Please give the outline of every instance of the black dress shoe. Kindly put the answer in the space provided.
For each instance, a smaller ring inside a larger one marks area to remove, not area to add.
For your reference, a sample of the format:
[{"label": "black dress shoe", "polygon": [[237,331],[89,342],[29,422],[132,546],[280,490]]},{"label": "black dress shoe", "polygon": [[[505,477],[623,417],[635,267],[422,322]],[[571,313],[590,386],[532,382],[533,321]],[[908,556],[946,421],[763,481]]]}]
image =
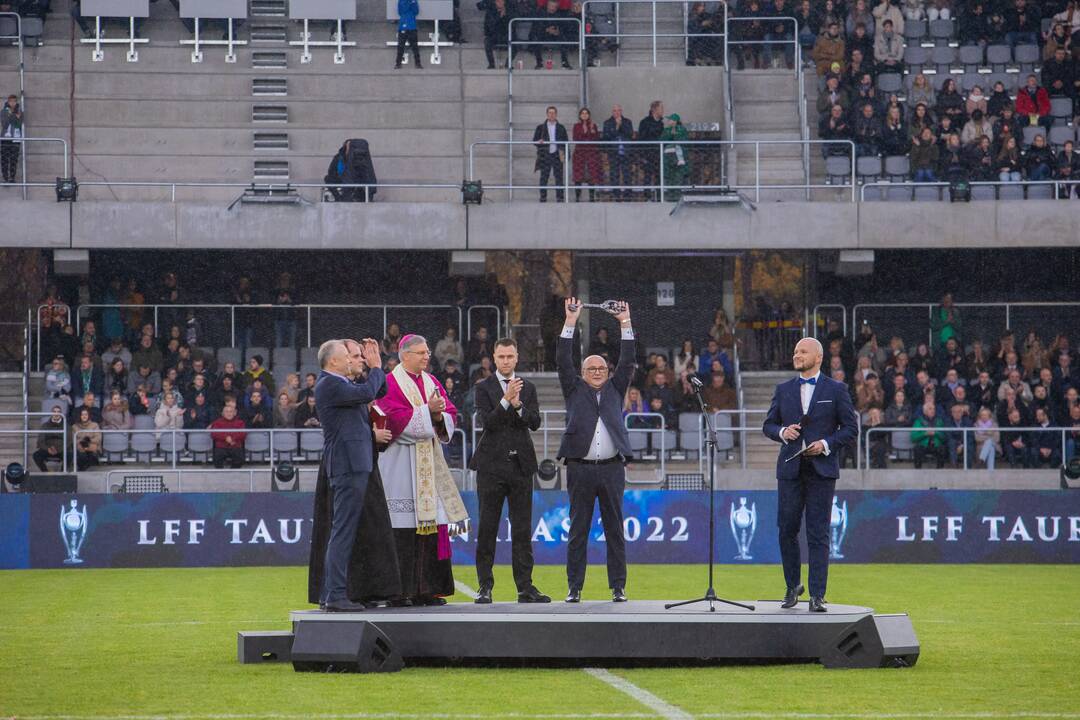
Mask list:
[{"label": "black dress shoe", "polygon": [[781,608],[788,609],[793,608],[797,605],[798,597],[804,593],[805,589],[803,585],[799,584],[794,588],[788,588],[784,600],[781,605]]},{"label": "black dress shoe", "polygon": [[478,590],[476,598],[474,599],[474,603],[479,604],[492,604],[492,592],[490,587],[481,586]]},{"label": "black dress shoe", "polygon": [[518,593],[518,603],[550,603],[552,598],[542,593],[536,588],[534,586],[530,586],[527,590]]},{"label": "black dress shoe", "polygon": [[824,605],[822,598],[818,597],[811,596],[809,603],[809,612],[818,612],[822,613],[827,612],[827,610]]},{"label": "black dress shoe", "polygon": [[326,603],[326,612],[336,613],[355,612],[363,612],[366,608],[363,603],[357,603],[347,600],[340,600]]},{"label": "black dress shoe", "polygon": [[387,602],[387,607],[391,607],[395,608],[402,607],[412,607],[414,603],[411,598],[397,598]]},{"label": "black dress shoe", "polygon": [[319,606],[319,610],[325,612],[327,608],[327,607],[326,603],[320,601]]},{"label": "black dress shoe", "polygon": [[570,603],[579,603],[581,600],[581,593],[580,589],[571,589],[568,593],[565,602]]},{"label": "black dress shoe", "polygon": [[623,588],[621,587],[616,587],[612,589],[612,602],[627,602],[627,597]]}]

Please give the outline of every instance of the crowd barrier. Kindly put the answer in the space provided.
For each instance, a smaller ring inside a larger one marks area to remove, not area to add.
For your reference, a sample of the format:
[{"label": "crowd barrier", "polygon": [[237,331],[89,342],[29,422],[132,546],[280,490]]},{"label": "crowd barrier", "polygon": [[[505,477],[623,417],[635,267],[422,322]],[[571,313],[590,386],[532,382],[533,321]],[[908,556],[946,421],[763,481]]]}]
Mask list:
[{"label": "crowd barrier", "polygon": [[[165,494],[145,495],[0,495],[0,568],[224,567],[307,564],[312,526],[313,495],[308,493]],[[834,496],[830,528],[830,555],[833,563],[1080,563],[1080,493],[1069,491],[840,491]],[[632,588],[635,563],[704,563],[708,556],[708,495],[703,491],[629,491],[624,496],[624,529]],[[717,491],[718,518],[714,549],[719,562],[729,564],[776,564],[780,561],[776,529],[776,493],[761,491]],[[533,498],[532,541],[537,564],[564,565],[569,522],[567,494],[559,491],[537,491]],[[453,563],[467,577],[475,560],[475,528],[452,542]],[[598,517],[594,517],[588,560],[602,567],[606,545]],[[504,519],[498,533],[496,562],[510,562],[509,526]],[[477,518],[477,494],[466,491],[462,496],[472,518]]]}]

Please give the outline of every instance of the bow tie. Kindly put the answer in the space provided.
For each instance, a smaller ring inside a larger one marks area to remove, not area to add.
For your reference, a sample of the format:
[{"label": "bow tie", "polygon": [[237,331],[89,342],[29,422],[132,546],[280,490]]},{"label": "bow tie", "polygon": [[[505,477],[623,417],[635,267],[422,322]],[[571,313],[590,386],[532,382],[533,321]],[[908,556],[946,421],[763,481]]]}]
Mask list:
[{"label": "bow tie", "polygon": [[817,381],[817,376],[810,378],[799,378],[799,383],[800,387],[806,384],[813,386],[815,386]]}]

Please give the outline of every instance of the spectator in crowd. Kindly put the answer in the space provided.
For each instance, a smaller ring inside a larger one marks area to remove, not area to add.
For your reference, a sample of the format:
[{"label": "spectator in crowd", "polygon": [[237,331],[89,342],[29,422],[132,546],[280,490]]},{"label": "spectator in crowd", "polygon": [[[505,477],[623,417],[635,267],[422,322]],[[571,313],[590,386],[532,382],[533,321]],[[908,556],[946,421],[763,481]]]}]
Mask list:
[{"label": "spectator in crowd", "polygon": [[372,202],[377,192],[377,177],[371,156],[369,144],[365,139],[347,139],[329,163],[324,179],[327,186],[324,197],[325,201],[342,202]]},{"label": "spectator in crowd", "polygon": [[[238,334],[239,345],[242,355],[248,346],[254,345],[254,328],[255,318],[252,310],[237,308],[234,313]],[[241,275],[232,291],[231,304],[239,306],[245,305],[249,306],[257,304],[257,296],[252,284],[251,278],[246,275]]]},{"label": "spectator in crowd", "polygon": [[139,385],[144,385],[148,394],[152,395],[156,395],[160,393],[162,385],[162,379],[160,373],[154,371],[145,363],[138,365],[136,373],[129,373],[127,390],[129,394],[134,393]]},{"label": "spectator in crowd", "polygon": [[[485,55],[487,60],[487,69],[496,69],[494,50],[498,48],[509,48],[509,27],[512,16],[507,8],[505,0],[483,0],[484,20],[483,26]],[[513,48],[505,67],[509,67],[516,56],[516,48]]]},{"label": "spectator in crowd", "polygon": [[49,432],[38,435],[34,452],[32,458],[37,468],[42,472],[48,472],[47,461],[53,461],[59,463],[63,463],[63,450],[66,439],[65,430],[66,425],[62,405],[54,404],[50,409],[50,416],[41,424],[40,429]]},{"label": "spectator in crowd", "polygon": [[969,119],[976,110],[980,111],[985,116],[988,109],[988,99],[979,85],[974,85],[969,92],[965,102],[965,113]]},{"label": "spectator in crowd", "polygon": [[689,134],[682,122],[679,114],[673,113],[664,121],[664,128],[660,139],[664,142],[662,149],[665,184],[671,189],[665,189],[663,200],[667,202],[677,202],[681,198],[684,186],[688,185],[691,168],[689,162],[689,147],[679,144],[689,140]]},{"label": "spectator in crowd", "polygon": [[1014,0],[1013,6],[1004,12],[1005,38],[1010,47],[1014,49],[1019,44],[1038,45],[1041,28],[1041,16],[1037,9],[1028,6],[1026,0]]},{"label": "spectator in crowd", "polygon": [[988,406],[979,407],[977,419],[974,423],[974,443],[977,450],[977,467],[980,462],[988,470],[994,470],[997,455],[1001,453],[1000,435],[997,424],[994,420],[992,411]]},{"label": "spectator in crowd", "polygon": [[856,401],[855,406],[857,411],[861,414],[865,416],[871,408],[884,409],[885,405],[884,391],[880,383],[879,377],[875,372],[870,372],[866,377],[865,381],[860,384],[856,391]]},{"label": "spectator in crowd", "polygon": [[[1043,48],[1042,60],[1046,62],[1054,58],[1058,48],[1063,48],[1070,57],[1072,55],[1071,48],[1071,38],[1067,29],[1071,24],[1055,21],[1051,31],[1047,38]],[[1080,21],[1073,26],[1080,29]]]},{"label": "spectator in crowd", "polygon": [[672,368],[668,366],[666,357],[662,355],[657,355],[655,364],[648,372],[645,384],[647,388],[658,383],[658,379],[661,375],[665,376],[664,385],[670,388],[674,386],[676,375]]},{"label": "spectator in crowd", "polygon": [[81,472],[99,464],[98,456],[101,448],[101,429],[98,423],[93,419],[89,408],[84,407],[79,410],[76,421],[71,427],[73,445],[76,455],[76,469]]},{"label": "spectator in crowd", "polygon": [[153,400],[153,409],[155,413],[160,406],[164,404],[165,396],[170,393],[173,395],[173,399],[177,406],[183,408],[183,398],[176,387],[173,380],[165,377],[162,381],[161,391]]},{"label": "spectator in crowd", "polygon": [[1004,147],[1009,138],[1016,138],[1022,136],[1022,130],[1016,119],[1013,105],[1011,103],[1001,109],[1001,113],[998,119],[994,123],[993,129],[994,133],[994,144],[996,149],[999,150]]},{"label": "spectator in crowd", "polygon": [[732,26],[737,70],[745,69],[745,62],[750,61],[754,69],[761,69],[762,44],[765,39],[766,30],[765,23],[761,18],[769,15],[768,11],[762,8],[762,4],[757,0],[749,0],[748,6],[742,13],[742,21]]},{"label": "spectator in crowd", "polygon": [[965,124],[961,133],[961,141],[965,146],[974,144],[980,142],[982,137],[993,138],[993,127],[991,122],[986,118],[982,109],[977,108],[971,111],[969,121]]},{"label": "spectator in crowd", "polygon": [[[297,326],[295,312],[291,307],[277,307],[274,312],[275,347],[296,347],[296,330]],[[273,304],[280,306],[293,306],[297,304],[296,290],[290,272],[284,272],[279,275],[274,291],[274,299]]]},{"label": "spectator in crowd", "polygon": [[417,17],[420,11],[418,0],[397,0],[397,10],[399,18],[397,28],[397,45],[394,69],[401,69],[407,42],[411,50],[417,70],[423,68],[421,61],[418,42]]},{"label": "spectator in crowd", "polygon": [[1034,378],[1039,376],[1039,370],[1049,366],[1049,352],[1043,345],[1035,330],[1029,330],[1022,345],[1022,364],[1025,376]]},{"label": "spectator in crowd", "polygon": [[990,138],[982,134],[968,150],[968,165],[970,169],[972,181],[996,181],[997,173],[995,166],[995,161]]},{"label": "spectator in crowd", "polygon": [[572,69],[568,57],[568,51],[569,45],[565,44],[574,38],[572,23],[568,22],[569,14],[564,10],[560,9],[558,0],[546,0],[540,18],[532,21],[529,39],[535,61],[535,69],[539,70],[544,67],[543,54],[546,50],[550,55],[557,50],[560,55],[561,64],[564,69]]},{"label": "spectator in crowd", "polygon": [[204,375],[194,375],[191,384],[181,394],[184,400],[183,406],[188,407],[192,405],[196,396],[200,395],[204,395],[208,396],[211,390]]},{"label": "spectator in crowd", "polygon": [[197,429],[199,430],[208,428],[211,421],[211,411],[208,401],[208,395],[205,393],[199,393],[193,396],[192,401],[184,411],[183,422],[184,429]]},{"label": "spectator in crowd", "polygon": [[1028,405],[1017,393],[1012,387],[1005,387],[1004,398],[998,401],[996,413],[998,422],[1003,428],[1006,424],[1009,416],[1014,410],[1020,414],[1022,424],[1026,425],[1033,421],[1033,416]]},{"label": "spectator in crowd", "polygon": [[297,402],[300,403],[306,402],[307,397],[314,396],[315,385],[317,381],[317,375],[314,373],[306,373],[304,380],[304,385],[298,394]]},{"label": "spectator in crowd", "polygon": [[0,164],[4,183],[14,183],[17,177],[21,145],[20,141],[23,136],[24,114],[16,96],[11,94],[0,112]]},{"label": "spectator in crowd", "polygon": [[451,380],[457,385],[463,388],[467,383],[467,379],[462,371],[458,362],[452,359],[448,359],[443,371],[442,377],[444,381]]},{"label": "spectator in crowd", "polygon": [[658,413],[664,416],[666,428],[675,428],[677,424],[677,414],[675,393],[669,381],[669,375],[664,373],[655,376],[655,383],[646,388],[645,397],[649,404],[650,412]]},{"label": "spectator in crowd", "polygon": [[1042,181],[1051,179],[1054,160],[1052,151],[1043,135],[1036,135],[1024,154],[1024,164],[1028,179],[1034,181]]},{"label": "spectator in crowd", "polygon": [[850,108],[851,102],[847,90],[840,85],[840,76],[833,74],[829,74],[825,81],[825,89],[818,96],[816,106],[819,117],[824,117],[828,115],[834,105],[840,105],[845,112]]},{"label": "spectator in crowd", "polygon": [[123,393],[127,392],[129,377],[129,373],[122,358],[116,356],[109,366],[105,376],[104,387],[107,392],[115,389]]},{"label": "spectator in crowd", "polygon": [[714,372],[710,377],[710,382],[702,391],[702,396],[707,408],[710,412],[725,410],[737,409],[738,402],[735,389],[727,384],[725,374],[721,372]]},{"label": "spectator in crowd", "polygon": [[182,407],[177,403],[176,394],[170,390],[163,394],[154,416],[154,427],[160,430],[179,429],[183,429],[184,412]]},{"label": "spectator in crowd", "polygon": [[45,377],[45,389],[47,397],[61,399],[68,403],[71,402],[72,383],[70,375],[67,370],[63,357],[57,355],[54,359]]},{"label": "spectator in crowd", "polygon": [[[624,400],[623,413],[624,420],[629,415],[633,413],[644,413],[649,411],[645,401],[639,388],[635,386],[629,386]],[[641,418],[631,418],[627,427],[646,427],[648,423],[643,423]]]},{"label": "spectator in crowd", "polygon": [[956,81],[949,77],[944,80],[937,96],[937,104],[935,108],[935,113],[939,120],[948,116],[955,127],[961,127],[965,117],[965,101],[958,88]]},{"label": "spectator in crowd", "polygon": [[673,361],[673,369],[676,377],[682,379],[688,374],[697,374],[699,366],[700,359],[698,355],[695,351],[692,339],[684,339],[681,348],[676,354]]},{"label": "spectator in crowd", "polygon": [[1070,388],[1076,388],[1080,387],[1080,379],[1073,368],[1071,355],[1067,352],[1058,351],[1056,355],[1056,365],[1053,369],[1053,379],[1052,392],[1055,397],[1063,397]]},{"label": "spectator in crowd", "polygon": [[962,46],[978,45],[984,47],[989,43],[993,33],[989,15],[986,11],[983,0],[973,0],[969,5],[968,10],[960,14],[958,22],[958,37]]},{"label": "spectator in crowd", "polygon": [[914,182],[937,182],[936,172],[939,156],[939,149],[932,130],[928,127],[923,127],[920,135],[913,140],[909,160]]},{"label": "spectator in crowd", "polygon": [[299,399],[299,394],[301,390],[299,373],[288,373],[284,385],[279,391],[287,394],[291,405],[295,406]]},{"label": "spectator in crowd", "polygon": [[468,345],[466,356],[470,364],[479,363],[483,358],[492,356],[492,343],[488,331],[486,327],[481,326],[477,330]]},{"label": "spectator in crowd", "polygon": [[[654,199],[654,190],[651,186],[658,186],[659,178],[661,154],[659,143],[664,131],[664,105],[660,100],[655,100],[650,103],[649,114],[639,122],[638,127],[637,139],[639,143],[652,143],[639,148],[636,153],[637,157],[637,164],[641,172],[642,182],[645,187],[644,194],[646,200]],[[660,200],[657,192],[655,199]]]},{"label": "spectator in crowd", "polygon": [[893,156],[905,155],[909,152],[910,142],[908,131],[908,127],[904,121],[902,112],[898,106],[891,106],[887,112],[882,129],[881,142],[882,155]]},{"label": "spectator in crowd", "polygon": [[213,454],[213,463],[216,468],[221,469],[227,464],[233,469],[242,467],[244,460],[244,442],[246,435],[244,421],[238,417],[238,410],[235,402],[227,402],[222,409],[221,416],[210,423],[209,429],[214,431],[213,436],[214,449]]},{"label": "spectator in crowd", "polygon": [[152,415],[155,411],[153,398],[149,392],[145,383],[139,382],[134,391],[129,398],[129,408],[133,416],[144,415]]},{"label": "spectator in crowd", "polygon": [[109,346],[102,352],[101,357],[102,363],[107,367],[111,366],[116,358],[123,361],[125,367],[130,368],[132,361],[132,354],[124,345],[121,337],[118,335],[112,337]]},{"label": "spectator in crowd", "polygon": [[[1055,158],[1055,176],[1060,180],[1080,180],[1080,153],[1075,152],[1073,140],[1066,140],[1063,144],[1061,150]],[[1058,199],[1069,199],[1073,194],[1075,189],[1076,195],[1080,198],[1080,184],[1071,183],[1058,186]]]},{"label": "spectator in crowd", "polygon": [[1029,384],[1022,379],[1022,373],[1020,369],[1015,367],[1009,370],[1006,381],[999,386],[998,393],[999,400],[1005,400],[1008,389],[1014,391],[1017,397],[1029,404],[1033,398],[1032,390]]},{"label": "spectator in crowd", "polygon": [[698,374],[703,378],[708,378],[713,371],[713,365],[714,361],[720,362],[723,372],[728,375],[734,375],[734,368],[726,352],[714,338],[708,341],[705,352],[701,353],[698,368]]},{"label": "spectator in crowd", "polygon": [[[794,51],[795,27],[792,22],[774,20],[767,23],[764,38],[767,42],[764,54],[766,67],[774,66],[774,57],[782,52],[784,59],[785,65],[789,70],[794,68]],[[796,12],[787,6],[787,0],[773,0],[770,14],[777,18],[789,18]],[[860,3],[865,0],[856,0]]]},{"label": "spectator in crowd", "polygon": [[474,386],[478,383],[490,377],[493,371],[492,358],[490,355],[486,355],[481,358],[477,368],[472,373],[470,379],[470,384]]},{"label": "spectator in crowd", "polygon": [[607,328],[601,327],[597,331],[588,348],[587,355],[598,355],[608,360],[617,360],[618,354],[618,346],[610,342]]},{"label": "spectator in crowd", "polygon": [[[715,14],[707,12],[705,2],[694,2],[688,20],[687,30],[689,38],[687,65],[712,65],[716,64],[721,53],[717,53],[717,35],[722,32],[723,20]],[[809,0],[803,0],[806,7],[806,18],[809,18]],[[800,41],[803,40],[802,32],[803,24],[800,22]],[[801,11],[796,11],[797,21]]]},{"label": "spectator in crowd", "polygon": [[305,396],[303,402],[299,404],[294,413],[293,420],[294,427],[301,429],[310,429],[322,427],[317,414],[314,392]]},{"label": "spectator in crowd", "polygon": [[877,66],[878,72],[885,72],[902,73],[904,68],[903,58],[904,48],[902,36],[894,32],[894,24],[892,20],[886,18],[882,24],[882,31],[874,38],[874,55]]},{"label": "spectator in crowd", "polygon": [[987,100],[986,115],[993,120],[1001,117],[1002,111],[1006,108],[1012,107],[1013,102],[1005,88],[1004,83],[1000,81],[996,81],[992,87],[992,91]]},{"label": "spectator in crowd", "polygon": [[438,342],[435,347],[434,356],[440,367],[445,368],[448,360],[452,359],[460,364],[464,359],[464,351],[457,337],[457,333],[456,329],[452,327],[448,327],[444,336]]},{"label": "spectator in crowd", "polygon": [[153,337],[148,335],[144,335],[140,338],[138,349],[133,353],[132,360],[132,366],[137,367],[146,366],[156,373],[161,373],[164,367],[164,358],[159,348],[155,345]]},{"label": "spectator in crowd", "polygon": [[274,388],[274,383],[273,376],[263,365],[264,358],[257,354],[248,359],[248,368],[243,375],[243,387],[247,388],[257,380],[261,381],[263,385],[272,392]]},{"label": "spectator in crowd", "polygon": [[102,410],[102,417],[101,428],[107,430],[124,430],[131,429],[134,423],[133,416],[129,408],[128,403],[121,391],[115,389],[110,392],[109,401]]},{"label": "spectator in crowd", "polygon": [[1035,410],[1035,425],[1045,429],[1032,432],[1031,465],[1035,468],[1040,468],[1044,466],[1054,469],[1058,468],[1062,463],[1061,450],[1061,434],[1053,430],[1047,430],[1051,425],[1050,417],[1045,407],[1040,407]]},{"label": "spectator in crowd", "polygon": [[823,118],[819,126],[819,136],[822,140],[833,141],[839,141],[835,144],[824,144],[823,149],[823,155],[848,155],[848,147],[846,143],[840,141],[852,140],[852,132],[843,109],[840,105],[834,105],[831,109],[829,115]]},{"label": "spectator in crowd", "polygon": [[[974,444],[974,433],[962,432],[951,432],[946,434],[946,443],[948,451],[950,466],[955,467],[963,467],[966,461],[969,467],[971,467]],[[974,427],[969,414],[969,408],[966,403],[956,402],[950,406],[948,411],[950,416],[944,427],[954,429],[964,429]]]},{"label": "spectator in crowd", "polygon": [[391,322],[387,328],[386,333],[381,344],[381,351],[384,356],[390,357],[397,356],[399,349],[399,344],[402,337],[400,326],[396,323]]},{"label": "spectator in crowd", "polygon": [[856,156],[878,156],[881,150],[880,146],[882,133],[880,120],[874,115],[874,105],[867,103],[862,105],[860,115],[853,121],[852,132],[856,147]]},{"label": "spectator in crowd", "polygon": [[[546,121],[535,128],[532,140],[536,146],[536,158],[534,170],[540,172],[540,202],[546,202],[548,180],[550,176],[556,186],[556,199],[560,202],[564,201],[564,177],[563,165],[568,137],[565,126],[559,123],[555,106],[548,106],[546,112]],[[555,0],[549,0],[548,6],[555,4]]]},{"label": "spectator in crowd", "polygon": [[906,394],[903,390],[899,390],[893,393],[891,402],[885,410],[883,418],[885,425],[892,427],[909,427],[912,423],[912,416],[911,409],[908,403]]},{"label": "spectator in crowd", "polygon": [[591,111],[587,108],[581,108],[578,117],[578,122],[572,128],[572,138],[575,143],[584,143],[575,146],[573,152],[573,179],[575,187],[575,201],[581,201],[581,185],[591,186],[589,190],[589,202],[595,201],[595,186],[603,184],[602,167],[600,153],[597,145],[589,144],[601,139],[600,131],[591,118]]},{"label": "spectator in crowd", "polygon": [[936,94],[933,87],[924,74],[920,72],[914,76],[910,92],[907,99],[908,106],[912,108],[913,115],[919,103],[924,106],[924,115],[926,109],[932,107],[936,107]]},{"label": "spectator in crowd", "polygon": [[1028,74],[1025,86],[1017,92],[1015,110],[1018,122],[1021,127],[1040,125],[1048,131],[1053,121],[1049,96],[1046,89],[1039,86],[1037,77],[1033,74]]},{"label": "spectator in crowd", "polygon": [[873,8],[872,13],[876,21],[875,35],[884,32],[886,21],[891,21],[895,32],[902,37],[905,26],[904,18],[896,0],[881,0],[881,2]]},{"label": "spectator in crowd", "polygon": [[104,393],[104,378],[101,370],[93,366],[93,362],[90,356],[84,355],[80,358],[78,370],[73,375],[71,384],[73,397],[82,397],[88,392],[92,392],[96,397]]},{"label": "spectator in crowd", "polygon": [[231,375],[222,375],[216,388],[211,394],[212,405],[219,413],[225,404],[231,399],[235,401],[243,391],[240,387],[236,386]]},{"label": "spectator in crowd", "polygon": [[143,307],[145,303],[145,297],[139,289],[136,278],[129,278],[126,287],[126,293],[122,302],[125,306],[122,310],[122,315],[128,330],[130,340],[137,340],[142,323],[143,313]]},{"label": "spectator in crowd", "polygon": [[[848,31],[845,40],[846,51],[848,56],[849,66],[858,60],[861,72],[866,72],[873,63],[863,64],[867,58],[874,58],[875,40],[873,33],[874,23],[871,16],[870,22],[855,22],[852,30]],[[853,74],[850,68],[846,72],[850,78],[856,78],[860,75]],[[852,21],[852,15],[848,16],[848,23]],[[869,17],[869,12],[864,13]]]},{"label": "spectator in crowd", "polygon": [[[616,143],[605,145],[608,161],[609,174],[608,183],[615,188],[630,185],[632,181],[631,176],[630,153],[631,147],[623,143],[633,140],[634,132],[632,121],[623,116],[621,105],[615,104],[612,109],[612,114],[603,124],[602,138],[605,143]],[[631,191],[615,189],[613,193],[616,202],[629,200],[631,196]]]},{"label": "spectator in crowd", "polygon": [[[884,414],[880,408],[871,407],[862,425],[864,440],[869,450],[870,464],[871,469],[883,469],[887,467],[888,444],[885,433],[878,432],[870,433],[871,429],[885,427]],[[850,446],[842,446],[842,448],[850,452]]]},{"label": "spectator in crowd", "polygon": [[997,167],[1000,182],[1019,182],[1021,179],[1021,160],[1020,155],[1015,138],[1010,136],[1005,140],[1000,152],[999,152],[995,163]]},{"label": "spectator in crowd", "polygon": [[271,427],[285,428],[292,427],[295,411],[295,405],[289,395],[285,390],[278,393],[276,401],[273,406]]},{"label": "spectator in crowd", "polygon": [[942,469],[947,458],[947,452],[945,433],[937,431],[945,425],[937,414],[937,409],[934,401],[928,401],[923,404],[921,416],[915,419],[911,435],[913,443],[914,465],[916,469],[921,469],[928,456],[935,460],[937,469]]},{"label": "spectator in crowd", "polygon": [[[872,41],[865,51],[860,47],[849,44],[849,56],[845,70],[840,76],[840,87],[853,88],[859,85],[863,77],[869,73],[873,78],[873,56],[874,52]],[[864,32],[861,24],[856,32]],[[860,35],[856,35],[852,40],[858,40]],[[863,39],[870,40],[865,35]]]},{"label": "spectator in crowd", "polygon": [[730,320],[726,312],[723,308],[717,308],[712,325],[709,331],[708,336],[717,342],[720,349],[726,350],[734,347],[735,341],[734,330]]}]

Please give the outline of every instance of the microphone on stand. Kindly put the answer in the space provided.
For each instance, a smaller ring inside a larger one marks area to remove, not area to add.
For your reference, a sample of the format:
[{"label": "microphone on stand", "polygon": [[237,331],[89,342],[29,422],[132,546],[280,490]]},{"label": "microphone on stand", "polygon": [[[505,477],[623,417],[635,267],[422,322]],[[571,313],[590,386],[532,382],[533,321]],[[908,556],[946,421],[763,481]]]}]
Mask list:
[{"label": "microphone on stand", "polygon": [[703,384],[701,380],[696,376],[692,376],[688,379],[693,388],[695,393],[700,393],[703,388]]}]

